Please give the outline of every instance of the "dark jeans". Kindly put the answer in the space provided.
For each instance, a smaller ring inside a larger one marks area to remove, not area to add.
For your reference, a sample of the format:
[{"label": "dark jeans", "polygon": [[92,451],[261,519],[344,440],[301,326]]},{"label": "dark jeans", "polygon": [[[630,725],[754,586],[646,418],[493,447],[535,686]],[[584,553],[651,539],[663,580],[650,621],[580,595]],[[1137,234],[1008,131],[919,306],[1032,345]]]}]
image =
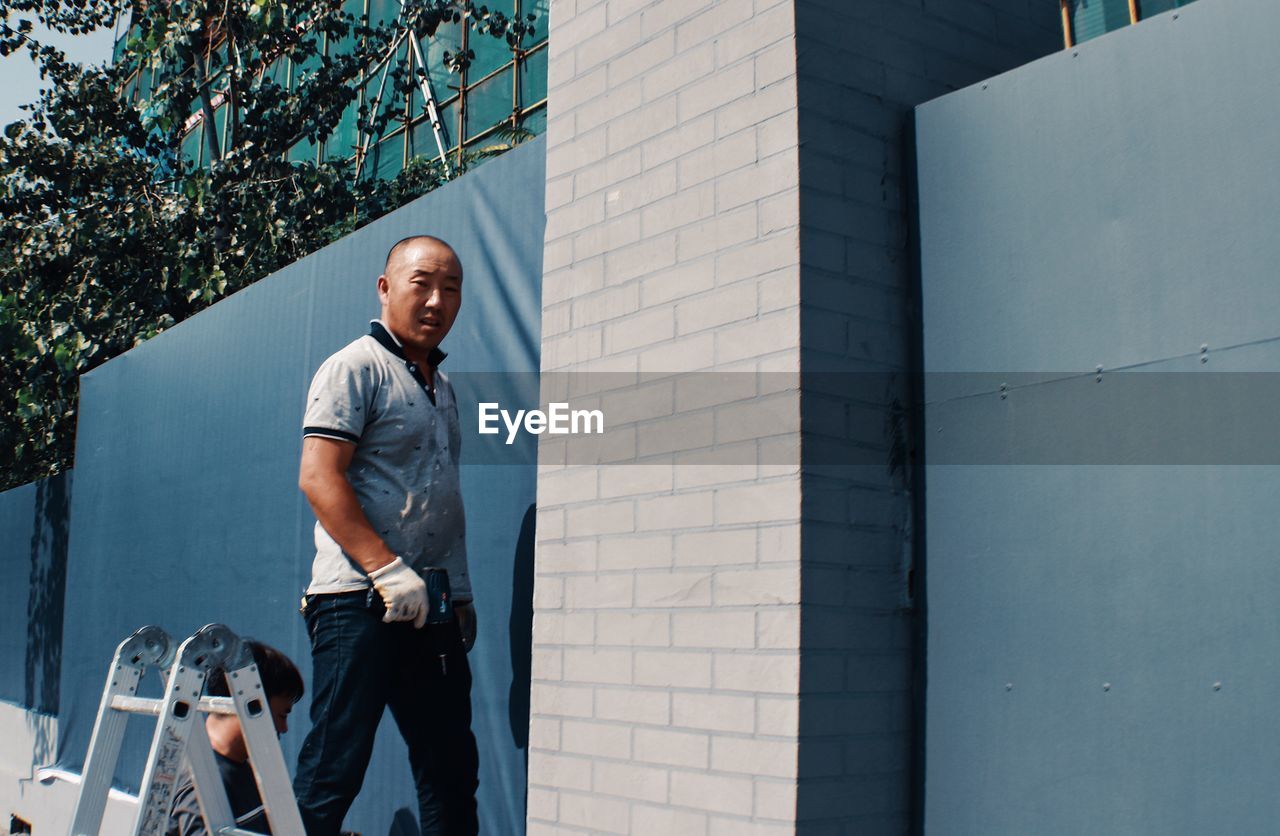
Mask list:
[{"label": "dark jeans", "polygon": [[308,836],[335,836],[362,784],[384,708],[389,706],[407,747],[418,798],[422,834],[477,834],[478,828],[475,794],[478,783],[478,753],[471,727],[471,675],[457,622],[414,628],[412,622],[383,623],[384,606],[378,595],[361,592],[309,596],[305,615],[313,653],[312,728],[302,745],[294,786],[301,814]]}]

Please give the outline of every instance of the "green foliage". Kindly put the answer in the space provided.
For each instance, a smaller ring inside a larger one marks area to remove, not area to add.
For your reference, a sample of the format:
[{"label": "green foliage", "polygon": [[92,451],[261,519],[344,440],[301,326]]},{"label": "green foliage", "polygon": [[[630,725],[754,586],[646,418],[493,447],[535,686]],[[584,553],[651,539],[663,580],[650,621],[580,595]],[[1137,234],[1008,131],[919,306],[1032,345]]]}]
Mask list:
[{"label": "green foliage", "polygon": [[[13,453],[0,479],[0,490],[50,475],[70,466],[73,451],[79,376],[249,284],[427,192],[506,145],[452,159],[449,173],[438,160],[416,159],[392,180],[356,176],[351,162],[337,158],[318,164],[289,162],[288,150],[301,139],[324,142],[356,95],[361,72],[386,53],[396,34],[395,26],[369,27],[329,0],[196,0],[182,3],[134,0],[131,34],[117,63],[110,68],[84,67],[32,39],[23,13],[56,31],[81,34],[108,25],[131,5],[127,0],[8,0],[0,32],[0,55],[25,49],[49,85],[26,119],[5,126],[0,141],[0,445]],[[516,44],[532,30],[532,21],[511,21],[468,2],[406,0],[402,17],[424,36],[445,20],[466,19],[475,30]],[[184,128],[195,117],[209,122],[219,101],[232,104],[225,142],[208,132],[204,166],[196,167],[180,152]],[[156,67],[149,101],[129,105],[119,93],[136,68]],[[310,69],[287,90],[260,69],[283,57]],[[387,128],[387,112],[361,123],[376,136]],[[325,40],[352,45],[338,55],[324,53]],[[401,92],[413,81],[396,73],[390,82]],[[523,137],[518,129],[504,137],[508,144]]]}]

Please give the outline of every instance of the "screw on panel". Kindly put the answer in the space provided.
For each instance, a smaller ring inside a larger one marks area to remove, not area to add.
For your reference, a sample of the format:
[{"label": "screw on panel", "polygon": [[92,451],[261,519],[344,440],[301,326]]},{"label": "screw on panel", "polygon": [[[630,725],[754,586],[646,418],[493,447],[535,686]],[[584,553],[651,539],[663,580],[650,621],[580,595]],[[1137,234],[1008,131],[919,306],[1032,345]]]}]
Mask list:
[{"label": "screw on panel", "polygon": [[1009,682],[1008,681],[1005,685],[1005,689],[1007,692],[1013,690],[1013,683]]},{"label": "screw on panel", "polygon": [[1219,681],[1213,682],[1213,691],[1220,691],[1222,687],[1222,683]]},{"label": "screw on panel", "polygon": [[1102,685],[1104,691],[1109,691],[1111,688],[1111,683],[1105,681]]}]

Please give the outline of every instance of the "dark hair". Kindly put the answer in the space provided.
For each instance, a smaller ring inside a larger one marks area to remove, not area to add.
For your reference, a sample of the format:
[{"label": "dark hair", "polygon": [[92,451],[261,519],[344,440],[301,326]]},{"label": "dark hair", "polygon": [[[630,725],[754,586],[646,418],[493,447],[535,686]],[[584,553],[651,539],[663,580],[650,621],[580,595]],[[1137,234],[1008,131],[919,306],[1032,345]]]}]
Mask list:
[{"label": "dark hair", "polygon": [[452,246],[438,237],[425,234],[415,234],[401,239],[391,246],[388,251],[384,266],[384,271],[389,264],[394,254],[402,247],[412,242],[421,240],[435,242],[453,251]]},{"label": "dark hair", "polygon": [[[304,694],[305,689],[302,677],[297,667],[284,653],[270,646],[252,639],[245,639],[245,643],[250,649],[267,697],[286,696],[291,697],[294,703],[298,702]],[[216,668],[210,672],[206,684],[206,693],[211,696],[231,696],[225,672],[222,668]]]}]

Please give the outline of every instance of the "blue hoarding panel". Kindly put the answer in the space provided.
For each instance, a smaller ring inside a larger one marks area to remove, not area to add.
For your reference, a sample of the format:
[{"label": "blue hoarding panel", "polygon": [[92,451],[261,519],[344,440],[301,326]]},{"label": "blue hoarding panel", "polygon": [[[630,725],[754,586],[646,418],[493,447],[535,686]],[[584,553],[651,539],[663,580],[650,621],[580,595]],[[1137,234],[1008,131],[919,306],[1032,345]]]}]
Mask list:
[{"label": "blue hoarding panel", "polygon": [[[181,637],[212,621],[279,647],[297,661],[311,684],[309,644],[297,603],[311,572],[313,515],[297,487],[303,406],[311,375],[328,355],[365,332],[380,310],[374,286],[390,244],[409,234],[430,233],[451,242],[464,264],[464,301],[458,321],[442,347],[451,354],[445,364],[464,412],[479,398],[524,404],[537,395],[545,143],[536,139],[255,284],[82,378],[63,674],[60,759],[73,768],[82,762],[112,648],[142,624],[154,623]],[[473,653],[475,728],[481,752],[480,816],[487,832],[523,832],[532,576],[532,511],[535,487],[532,444],[487,450],[464,423],[462,475],[472,582],[478,607],[480,638]],[[346,826],[367,834],[388,833],[397,817],[416,809],[405,749],[389,716],[381,725],[372,765]],[[134,720],[117,780],[136,787],[151,724]],[[306,731],[309,698],[304,698],[282,743],[291,768]]]},{"label": "blue hoarding panel", "polygon": [[1276,505],[1280,492],[1273,424],[1280,361],[1279,264],[1280,160],[1274,151],[1280,120],[1273,89],[1280,62],[1270,34],[1280,23],[1280,8],[1267,0],[1205,1],[1156,17],[919,107],[916,113],[924,361],[928,625],[925,796],[927,830],[946,834],[1270,832],[1280,808],[1262,777],[1280,768],[1280,744],[1269,704],[1280,686]]}]

